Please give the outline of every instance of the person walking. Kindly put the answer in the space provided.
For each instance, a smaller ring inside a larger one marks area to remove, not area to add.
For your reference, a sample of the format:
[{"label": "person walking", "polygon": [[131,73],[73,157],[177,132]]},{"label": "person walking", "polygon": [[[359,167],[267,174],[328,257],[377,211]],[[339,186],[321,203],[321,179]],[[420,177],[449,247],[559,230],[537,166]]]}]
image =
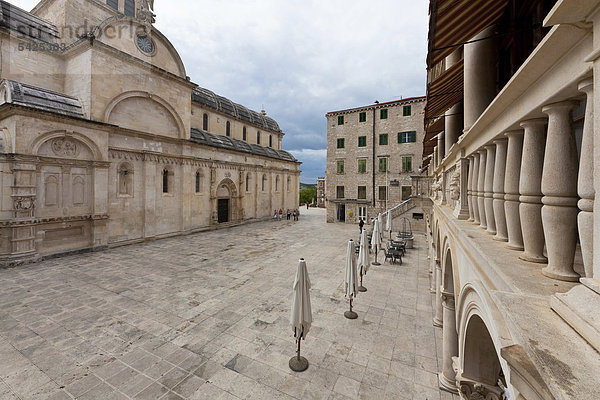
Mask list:
[{"label": "person walking", "polygon": [[289,221],[291,218],[291,210],[289,209],[287,209],[287,220]]},{"label": "person walking", "polygon": [[283,216],[283,211],[281,208],[279,211],[279,220],[281,220]]},{"label": "person walking", "polygon": [[306,205],[307,211],[309,208],[309,204],[307,201]]},{"label": "person walking", "polygon": [[359,223],[359,228],[361,235],[363,230],[364,225],[364,221],[361,217]]},{"label": "person walking", "polygon": [[277,210],[274,210],[274,214],[273,218],[276,222],[278,219],[278,214]]}]

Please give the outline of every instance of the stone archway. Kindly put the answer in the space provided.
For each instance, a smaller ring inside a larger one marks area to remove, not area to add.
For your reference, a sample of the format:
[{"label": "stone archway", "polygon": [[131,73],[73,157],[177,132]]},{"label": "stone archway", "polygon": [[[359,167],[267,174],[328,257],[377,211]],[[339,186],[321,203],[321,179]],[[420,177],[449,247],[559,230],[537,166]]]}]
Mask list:
[{"label": "stone archway", "polygon": [[451,249],[447,247],[448,245],[447,238],[444,241],[444,254],[442,274],[441,295],[443,314],[443,335],[442,370],[439,375],[440,388],[453,393],[457,393],[456,376],[453,365],[453,358],[458,356],[458,334],[456,326],[455,298],[454,289],[454,268]]},{"label": "stone archway", "polygon": [[[493,340],[485,323],[479,315],[474,314],[468,319],[466,330],[464,335],[463,366],[461,375],[457,377],[460,387],[460,393],[463,398],[470,399],[483,398],[493,400],[499,400],[503,399],[503,388],[506,387],[506,382]],[[498,385],[500,381],[502,388]]]}]

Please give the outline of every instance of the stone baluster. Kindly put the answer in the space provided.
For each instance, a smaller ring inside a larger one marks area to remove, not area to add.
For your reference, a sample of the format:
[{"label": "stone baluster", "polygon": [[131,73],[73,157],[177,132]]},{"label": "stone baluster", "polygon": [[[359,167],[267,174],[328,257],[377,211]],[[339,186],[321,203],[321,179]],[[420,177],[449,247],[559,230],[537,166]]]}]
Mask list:
[{"label": "stone baluster", "polygon": [[580,211],[578,215],[578,224],[580,241],[585,274],[586,278],[593,278],[593,213],[595,196],[594,181],[594,162],[593,158],[594,146],[594,135],[593,108],[594,104],[593,99],[593,79],[587,79],[579,83],[579,90],[585,93],[587,99],[584,123],[583,132],[578,180],[578,194],[581,198],[578,203]]},{"label": "stone baluster", "polygon": [[496,148],[494,173],[493,192],[493,207],[496,229],[497,232],[493,240],[503,241],[505,242],[508,240],[507,225],[505,211],[505,194],[504,190],[507,152],[507,139],[499,139],[494,141]]},{"label": "stone baluster", "polygon": [[475,153],[472,155],[474,162],[473,174],[472,185],[472,196],[473,218],[474,216],[473,222],[477,225],[479,225],[480,221],[479,207],[478,200],[478,181],[479,173],[480,157],[479,153]]},{"label": "stone baluster", "polygon": [[494,180],[495,158],[495,144],[485,145],[486,153],[486,163],[484,187],[484,200],[487,228],[487,232],[493,235],[496,235],[496,228],[493,204],[493,188]]},{"label": "stone baluster", "polygon": [[478,183],[478,207],[480,220],[480,224],[479,226],[483,229],[487,229],[486,213],[485,206],[485,196],[484,198],[485,190],[485,180],[486,164],[487,150],[483,149],[479,150],[480,162],[479,166]]},{"label": "stone baluster", "polygon": [[544,159],[545,137],[545,119],[534,119],[520,123],[524,130],[524,138],[519,188],[521,205],[519,209],[524,246],[524,252],[519,258],[530,262],[545,263],[548,259],[543,255],[544,241],[544,235],[541,216],[542,200],[541,184]]},{"label": "stone baluster", "polygon": [[469,216],[468,221],[474,221],[473,197],[473,175],[474,163],[475,161],[473,156],[471,156],[467,159],[469,160],[468,181],[467,185],[468,191],[467,193],[468,201]]},{"label": "stone baluster", "polygon": [[441,388],[454,393],[458,392],[456,385],[456,374],[453,368],[453,363],[452,358],[458,356],[458,337],[456,328],[455,305],[454,294],[443,292],[443,319],[442,370],[439,376],[439,383]]},{"label": "stone baluster", "polygon": [[519,185],[523,146],[523,130],[507,131],[508,144],[506,164],[504,189],[505,193],[505,201],[504,205],[505,211],[508,236],[507,248],[519,251],[524,250],[519,208],[520,202]]},{"label": "stone baluster", "polygon": [[542,219],[548,257],[548,266],[543,269],[542,273],[551,278],[567,281],[578,281],[580,276],[573,268],[577,236],[577,216],[579,212],[577,205],[579,199],[577,192],[578,155],[574,133],[571,122],[571,111],[577,103],[566,101],[545,106],[542,111],[548,115],[548,136],[545,153],[543,175],[541,183],[541,188],[543,195]]},{"label": "stone baluster", "polygon": [[[436,298],[435,315],[433,319],[433,325],[437,327],[443,327],[443,318],[442,295],[441,289],[442,281],[442,272],[440,260],[436,253],[435,260],[435,270],[436,292]],[[441,246],[440,242],[436,246]]]}]

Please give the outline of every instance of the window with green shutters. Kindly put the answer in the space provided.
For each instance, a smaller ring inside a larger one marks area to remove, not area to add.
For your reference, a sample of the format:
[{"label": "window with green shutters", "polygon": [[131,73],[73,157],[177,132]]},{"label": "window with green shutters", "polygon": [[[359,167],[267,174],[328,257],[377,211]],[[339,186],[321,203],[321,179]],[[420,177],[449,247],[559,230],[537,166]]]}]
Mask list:
[{"label": "window with green shutters", "polygon": [[338,138],[337,141],[337,148],[339,149],[343,149],[345,146],[345,139],[343,138]]},{"label": "window with green shutters", "polygon": [[337,161],[337,173],[339,174],[343,174],[344,172],[344,161]]},{"label": "window with green shutters", "polygon": [[380,158],[379,161],[379,170],[380,172],[384,172],[388,171],[388,159],[386,158]]},{"label": "window with green shutters", "polygon": [[359,122],[366,122],[366,112],[362,112],[360,113],[359,114]]},{"label": "window with green shutters", "polygon": [[343,116],[338,116],[338,125],[344,125],[344,116],[342,115]]},{"label": "window with green shutters", "polygon": [[402,159],[402,172],[406,173],[407,172],[412,172],[412,156],[403,156]]},{"label": "window with green shutters", "polygon": [[380,134],[379,137],[379,145],[388,145],[388,134]]},{"label": "window with green shutters", "polygon": [[365,159],[359,159],[358,162],[358,173],[366,173],[367,171],[367,160]]},{"label": "window with green shutters", "polygon": [[388,117],[388,109],[381,109],[380,112],[380,119],[387,119]]},{"label": "window with green shutters", "polygon": [[365,136],[359,136],[358,139],[358,147],[366,147],[367,145],[367,137]]},{"label": "window with green shutters", "polygon": [[405,106],[403,106],[403,116],[411,116],[411,106],[409,105]]},{"label": "window with green shutters", "polygon": [[416,142],[416,131],[408,131],[406,132],[399,132],[398,135],[398,143],[412,143]]},{"label": "window with green shutters", "polygon": [[344,190],[344,186],[337,186],[336,189],[336,198],[341,199],[343,199],[345,196]]}]

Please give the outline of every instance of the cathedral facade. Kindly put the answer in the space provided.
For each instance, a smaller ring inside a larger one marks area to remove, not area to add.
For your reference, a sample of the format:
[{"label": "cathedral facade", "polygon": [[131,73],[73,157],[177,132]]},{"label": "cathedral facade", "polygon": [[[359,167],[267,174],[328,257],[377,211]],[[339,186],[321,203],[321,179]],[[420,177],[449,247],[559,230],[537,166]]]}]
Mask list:
[{"label": "cathedral facade", "polygon": [[176,50],[166,37],[153,26],[152,2],[135,0],[43,0],[29,13],[0,0],[0,264],[11,265],[59,253],[103,248],[204,230],[269,217],[275,209],[296,208],[298,204],[300,164],[292,155],[282,150],[283,133],[278,124],[263,112],[256,112],[192,83]]}]

